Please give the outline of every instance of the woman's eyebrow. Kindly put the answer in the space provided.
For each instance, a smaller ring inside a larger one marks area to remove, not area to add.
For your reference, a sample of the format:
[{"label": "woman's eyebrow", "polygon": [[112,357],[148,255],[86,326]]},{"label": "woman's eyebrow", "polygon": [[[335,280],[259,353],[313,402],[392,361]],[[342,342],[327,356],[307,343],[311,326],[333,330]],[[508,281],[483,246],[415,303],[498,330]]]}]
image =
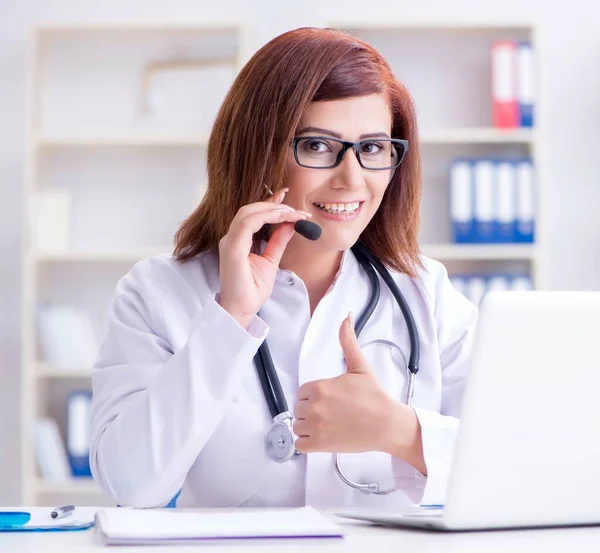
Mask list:
[{"label": "woman's eyebrow", "polygon": [[[309,132],[315,132],[328,135],[342,140],[342,136],[340,134],[330,130],[317,127],[309,126],[298,130],[295,135],[300,135]],[[374,133],[370,133],[361,135],[358,139],[372,138],[376,137],[385,138],[390,138],[389,134],[382,132],[378,132]]]},{"label": "woman's eyebrow", "polygon": [[340,134],[330,130],[311,126],[309,126],[298,130],[295,134],[303,134],[309,132],[315,132],[332,136],[336,138],[341,139],[341,135]]},{"label": "woman's eyebrow", "polygon": [[390,134],[383,132],[375,132],[377,133],[372,133],[364,134],[359,137],[359,139],[372,138],[378,138],[376,137],[383,138],[390,138]]}]

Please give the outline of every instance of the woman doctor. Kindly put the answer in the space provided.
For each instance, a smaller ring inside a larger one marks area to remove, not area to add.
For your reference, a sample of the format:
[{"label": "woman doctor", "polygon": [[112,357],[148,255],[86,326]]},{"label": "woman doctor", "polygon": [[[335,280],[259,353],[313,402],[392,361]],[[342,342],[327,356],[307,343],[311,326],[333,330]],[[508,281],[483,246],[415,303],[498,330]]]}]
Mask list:
[{"label": "woman doctor", "polygon": [[[239,73],[218,114],[208,144],[208,189],[201,204],[177,231],[175,253],[141,261],[118,283],[110,311],[109,329],[93,371],[93,404],[90,457],[94,477],[118,504],[142,507],[165,506],[178,496],[177,506],[401,506],[412,503],[443,504],[477,310],[453,288],[442,265],[420,255],[417,243],[421,174],[415,113],[409,93],[393,76],[382,56],[365,42],[333,30],[306,28],[284,33],[261,48]],[[354,327],[371,294],[370,280],[351,247],[360,239],[388,269],[409,306],[418,334],[420,357],[411,406],[406,405],[410,339],[406,320],[390,289],[382,282],[374,313],[357,337]],[[296,453],[283,463],[270,456],[264,440],[274,421],[253,359],[265,340],[292,419]],[[312,241],[295,231],[295,223],[305,219],[320,225],[323,235]],[[356,484],[374,483],[388,494],[365,493],[343,481],[335,467],[336,453],[344,476]]]}]

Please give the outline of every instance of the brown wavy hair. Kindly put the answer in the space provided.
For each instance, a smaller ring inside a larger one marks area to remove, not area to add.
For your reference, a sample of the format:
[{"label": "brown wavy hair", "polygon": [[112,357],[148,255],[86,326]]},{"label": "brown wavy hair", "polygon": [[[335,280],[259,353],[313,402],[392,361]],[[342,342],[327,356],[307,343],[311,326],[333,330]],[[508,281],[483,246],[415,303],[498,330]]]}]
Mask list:
[{"label": "brown wavy hair", "polygon": [[[389,66],[379,52],[363,41],[338,30],[318,28],[300,28],[278,36],[259,49],[239,73],[220,108],[211,132],[207,152],[208,188],[200,204],[181,226],[175,236],[174,257],[182,263],[209,249],[218,249],[220,239],[226,234],[237,211],[244,205],[266,199],[265,183],[275,192],[284,186],[287,153],[303,112],[311,102],[333,100],[379,93],[387,93],[393,118],[391,137],[409,140],[408,151],[387,188],[379,208],[361,235],[362,241],[390,268],[414,276],[416,267],[421,265],[418,246],[419,207],[421,187],[421,169],[415,108],[409,91],[393,75]],[[254,252],[261,241],[267,238],[264,229],[254,236]]]}]

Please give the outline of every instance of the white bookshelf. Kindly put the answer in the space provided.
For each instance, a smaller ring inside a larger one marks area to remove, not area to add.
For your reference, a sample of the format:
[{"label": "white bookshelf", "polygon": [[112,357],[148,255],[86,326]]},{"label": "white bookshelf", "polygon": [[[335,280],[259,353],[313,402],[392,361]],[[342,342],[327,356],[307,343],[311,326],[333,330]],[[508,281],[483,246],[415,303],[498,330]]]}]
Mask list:
[{"label": "white bookshelf", "polygon": [[[72,478],[66,481],[46,481],[38,471],[33,436],[34,420],[45,415],[57,419],[62,437],[66,441],[66,396],[73,389],[91,389],[91,366],[57,367],[44,358],[38,344],[35,309],[39,302],[53,302],[87,308],[103,318],[117,281],[139,260],[172,251],[173,236],[183,218],[187,216],[202,195],[205,184],[205,153],[212,122],[223,96],[249,54],[247,29],[236,22],[208,22],[195,25],[73,25],[37,27],[31,32],[28,62],[28,110],[27,157],[24,185],[22,328],[22,438],[21,443],[22,505],[54,505],[66,501],[81,504],[112,504],[90,478]],[[70,203],[69,220],[70,241],[65,248],[39,250],[36,241],[34,201],[38,194],[55,190],[67,191]],[[177,117],[179,110],[185,110],[185,117]],[[198,95],[193,100],[187,90]]]},{"label": "white bookshelf", "polygon": [[[537,27],[532,21],[414,21],[390,22],[345,20],[323,22],[322,26],[344,30],[368,42],[380,51],[389,63],[396,77],[406,84],[416,103],[423,170],[420,241],[422,254],[445,263],[450,274],[481,274],[528,273],[535,288],[544,289],[543,260],[543,234],[539,231],[543,224],[544,161],[540,146],[544,123],[543,97],[539,92],[539,62],[534,78],[538,91],[535,108],[534,128],[499,129],[492,126],[490,49],[494,40],[509,39],[531,41],[535,54],[539,52]],[[451,160],[456,157],[476,157],[481,156],[503,157],[530,156],[534,164],[536,191],[536,235],[534,244],[455,244],[451,242],[448,184],[448,172]]]}]

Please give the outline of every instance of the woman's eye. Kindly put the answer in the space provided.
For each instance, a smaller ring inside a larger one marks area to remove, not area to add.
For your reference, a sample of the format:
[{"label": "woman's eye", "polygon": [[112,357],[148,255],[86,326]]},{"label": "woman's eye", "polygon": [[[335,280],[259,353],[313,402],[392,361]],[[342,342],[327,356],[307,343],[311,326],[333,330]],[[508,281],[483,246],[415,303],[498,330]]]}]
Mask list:
[{"label": "woman's eye", "polygon": [[309,151],[320,153],[318,152],[323,152],[330,151],[329,145],[325,142],[316,140],[307,141],[305,145],[306,149],[311,150]]},{"label": "woman's eye", "polygon": [[362,147],[362,151],[367,154],[374,154],[378,153],[382,150],[382,146],[380,144],[373,142],[368,142],[370,143],[363,144]]}]

